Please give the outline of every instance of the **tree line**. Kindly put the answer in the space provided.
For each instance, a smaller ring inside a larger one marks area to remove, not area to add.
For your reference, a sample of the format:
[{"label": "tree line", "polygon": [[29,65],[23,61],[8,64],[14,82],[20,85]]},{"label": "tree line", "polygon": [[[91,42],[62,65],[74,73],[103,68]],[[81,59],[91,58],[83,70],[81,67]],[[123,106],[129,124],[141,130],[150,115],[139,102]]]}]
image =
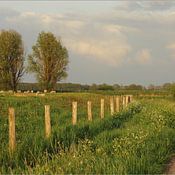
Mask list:
[{"label": "tree line", "polygon": [[[155,91],[174,91],[175,87],[175,83],[166,83],[160,86],[150,85],[146,87],[145,87],[141,85],[134,84],[126,85],[121,85],[117,84],[111,85],[103,83],[104,84],[91,84],[93,85],[74,83],[56,83],[54,90],[58,92],[86,92],[107,91],[137,91],[141,92],[148,91],[152,92]],[[26,83],[22,82],[24,83],[19,83],[18,88],[20,90],[24,92],[25,91],[31,91],[35,92],[40,91],[44,92],[44,88],[39,85],[41,84],[37,83]]]},{"label": "tree line", "polygon": [[[1,30],[0,33],[0,88],[4,90],[10,90],[17,91],[17,88],[25,72],[26,73],[34,73],[40,87],[49,91],[53,90],[56,86],[57,82],[67,77],[67,67],[69,60],[68,52],[66,48],[62,43],[60,39],[56,38],[53,33],[49,32],[43,32],[39,33],[36,43],[33,45],[31,54],[26,55],[24,47],[24,43],[21,34],[14,30]],[[25,66],[24,64],[26,57],[28,62],[28,66]]]},{"label": "tree line", "polygon": [[[112,85],[106,84],[94,84],[90,85],[86,84],[70,83],[56,83],[54,90],[58,92],[74,92],[91,91],[107,91],[124,90],[143,90],[146,89],[142,86],[140,85],[130,84],[132,85],[127,85],[125,86],[116,84]],[[43,91],[46,90],[42,87],[41,87],[39,83],[19,83],[18,88],[19,90],[24,91],[31,91],[35,92],[39,91]]]}]

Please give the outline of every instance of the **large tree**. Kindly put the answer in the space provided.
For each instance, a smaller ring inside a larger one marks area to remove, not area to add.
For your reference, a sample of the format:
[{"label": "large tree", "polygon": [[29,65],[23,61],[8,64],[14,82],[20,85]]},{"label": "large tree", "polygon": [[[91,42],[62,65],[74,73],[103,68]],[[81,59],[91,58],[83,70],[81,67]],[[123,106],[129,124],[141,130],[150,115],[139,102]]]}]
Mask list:
[{"label": "large tree", "polygon": [[29,55],[28,60],[29,61],[28,70],[30,72],[34,72],[36,75],[37,79],[44,89],[51,90],[55,88],[56,83],[67,76],[68,55],[67,49],[62,45],[61,41],[54,36],[51,32],[41,32],[38,37],[36,44],[32,47],[32,54]]},{"label": "large tree", "polygon": [[24,49],[21,35],[17,32],[13,30],[3,30],[1,31],[0,32],[0,80],[1,88],[6,89],[4,90],[10,89],[14,91],[18,90],[17,89],[17,86],[20,80],[24,73]]}]

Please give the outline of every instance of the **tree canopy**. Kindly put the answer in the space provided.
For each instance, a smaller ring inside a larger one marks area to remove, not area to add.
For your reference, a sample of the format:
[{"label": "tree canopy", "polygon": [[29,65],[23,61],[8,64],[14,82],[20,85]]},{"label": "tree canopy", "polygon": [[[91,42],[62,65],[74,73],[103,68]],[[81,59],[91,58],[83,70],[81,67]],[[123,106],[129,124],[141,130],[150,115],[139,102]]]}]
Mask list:
[{"label": "tree canopy", "polygon": [[36,75],[37,79],[43,88],[49,90],[53,90],[57,82],[61,80],[66,77],[67,77],[68,54],[67,48],[63,46],[60,40],[55,37],[51,32],[41,32],[38,37],[36,44],[32,47],[32,53],[29,55],[28,60],[29,63],[28,67],[28,71],[30,72],[34,72]]},{"label": "tree canopy", "polygon": [[8,90],[6,89],[11,89],[15,91],[17,90],[17,86],[20,80],[24,73],[24,50],[23,43],[21,35],[17,32],[13,30],[3,30],[1,31],[0,32],[0,84],[3,89]]}]

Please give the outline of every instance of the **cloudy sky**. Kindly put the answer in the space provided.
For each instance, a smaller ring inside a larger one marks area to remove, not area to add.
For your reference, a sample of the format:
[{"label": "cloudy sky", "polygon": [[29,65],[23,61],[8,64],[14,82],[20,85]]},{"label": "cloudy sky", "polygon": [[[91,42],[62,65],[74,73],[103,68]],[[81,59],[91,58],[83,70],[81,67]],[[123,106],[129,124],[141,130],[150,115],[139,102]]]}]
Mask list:
[{"label": "cloudy sky", "polygon": [[[27,53],[31,53],[31,47],[36,41],[39,31],[51,31],[62,40],[63,44],[68,48],[70,61],[69,65],[68,78],[63,82],[68,82],[88,84],[96,83],[123,84],[129,84],[134,83],[146,85],[153,84],[158,85],[167,82],[175,82],[175,1],[164,0],[164,1],[153,0],[151,1],[0,1],[0,29],[14,29],[22,34]],[[26,82],[31,82],[35,81],[34,76],[26,75],[22,80]]]}]

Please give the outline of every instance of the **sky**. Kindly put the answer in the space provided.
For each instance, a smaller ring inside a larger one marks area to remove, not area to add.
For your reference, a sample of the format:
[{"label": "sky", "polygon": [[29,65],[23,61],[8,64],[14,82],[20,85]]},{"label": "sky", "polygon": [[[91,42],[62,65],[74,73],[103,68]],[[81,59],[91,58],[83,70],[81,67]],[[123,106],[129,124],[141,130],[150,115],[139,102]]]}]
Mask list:
[{"label": "sky", "polygon": [[[14,1],[0,1],[0,30],[5,29],[13,29],[19,32],[22,36],[27,54],[31,53],[31,48],[35,43],[38,35],[41,31],[52,32],[61,40],[63,44],[68,50],[69,54],[68,77],[63,82],[68,82],[86,84],[99,84],[103,83],[114,84],[120,84],[124,85],[133,83],[137,84],[141,84],[146,86],[152,84],[159,85],[168,82],[175,82],[175,1],[171,0],[133,1],[76,1]],[[23,82],[36,82],[34,75],[24,74]]]}]

